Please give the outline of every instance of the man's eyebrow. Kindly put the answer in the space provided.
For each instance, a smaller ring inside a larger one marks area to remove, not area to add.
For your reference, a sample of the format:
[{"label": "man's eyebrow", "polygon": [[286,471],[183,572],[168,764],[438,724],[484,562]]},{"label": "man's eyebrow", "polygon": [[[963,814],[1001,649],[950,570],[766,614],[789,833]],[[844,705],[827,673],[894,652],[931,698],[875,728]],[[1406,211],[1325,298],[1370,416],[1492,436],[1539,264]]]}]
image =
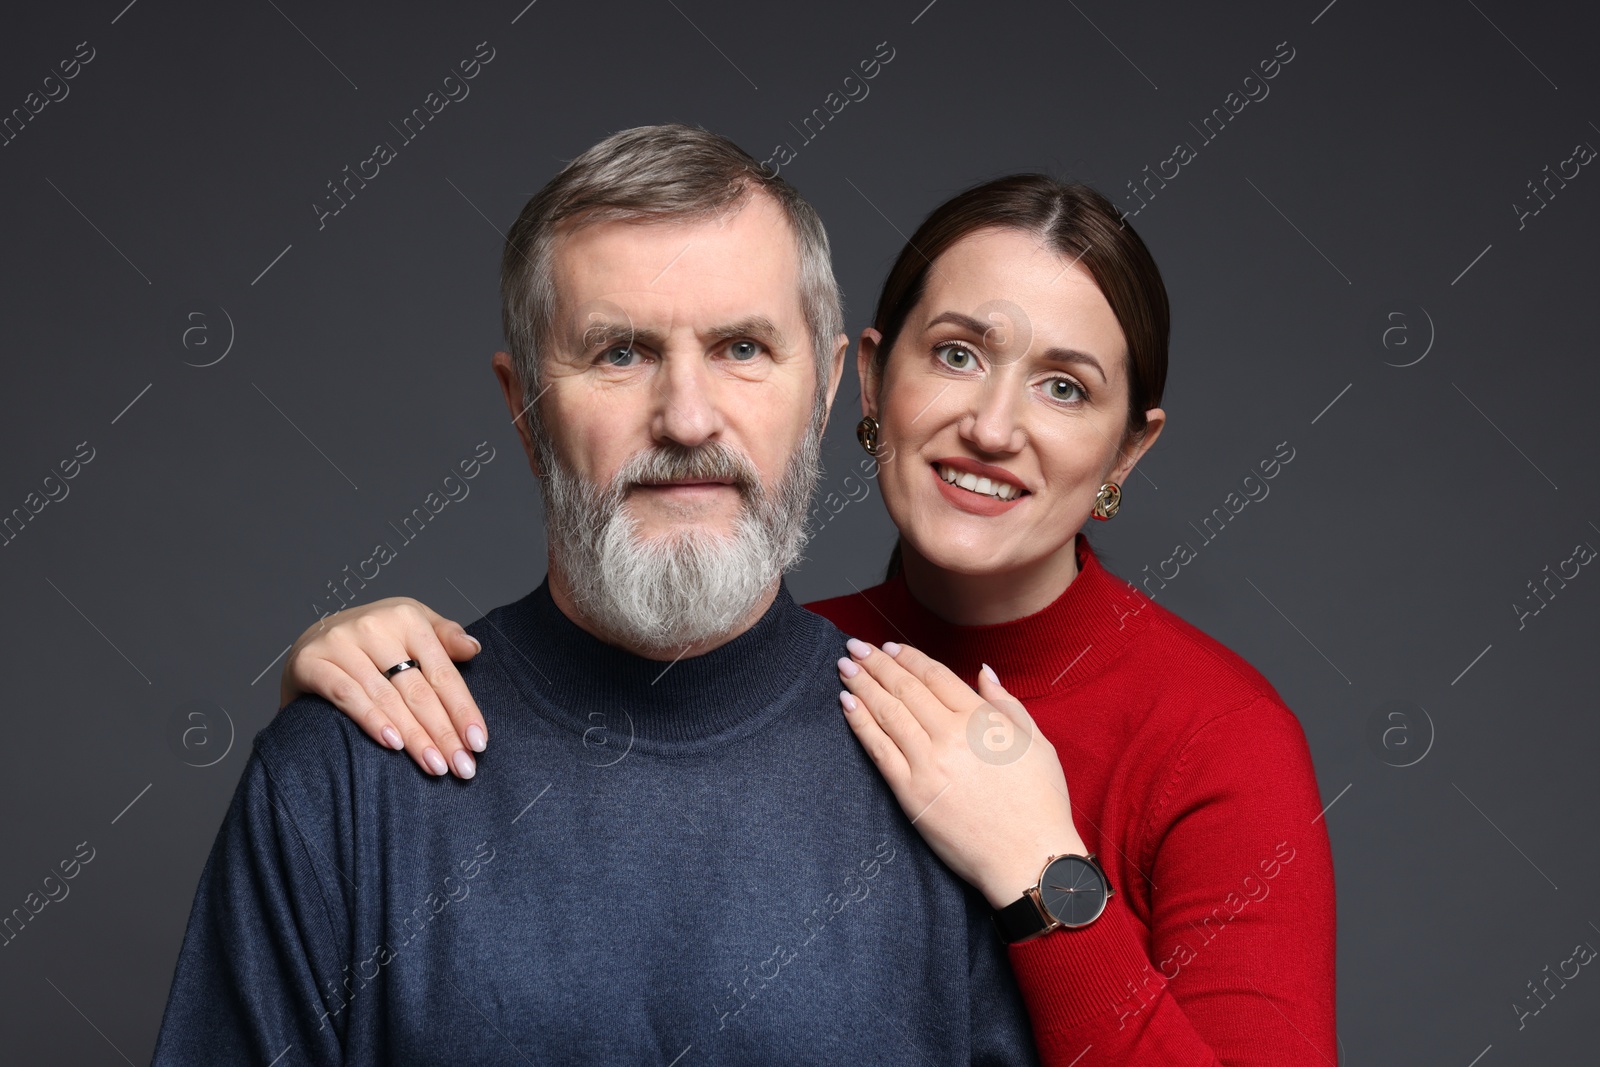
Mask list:
[{"label": "man's eyebrow", "polygon": [[764,315],[753,315],[733,322],[712,327],[707,332],[709,337],[724,340],[747,338],[758,340],[780,351],[786,350],[787,346],[784,336],[773,321]]},{"label": "man's eyebrow", "polygon": [[[1040,352],[1041,357],[1056,362],[1085,364],[1094,368],[1099,374],[1103,381],[1110,381],[1100,361],[1091,354],[1080,350],[1058,347],[1053,347]],[[981,337],[996,326],[995,322],[987,323],[968,315],[953,311],[946,311],[930,320],[929,327],[944,323],[955,324]]]},{"label": "man's eyebrow", "polygon": [[[665,345],[665,336],[650,329],[640,329],[627,320],[591,319],[587,325],[582,325],[579,346],[584,351],[621,342],[636,342],[658,349]],[[771,319],[762,315],[754,315],[728,323],[714,326],[705,331],[708,338],[719,340],[749,338],[758,340],[781,352],[787,349],[783,334]]]},{"label": "man's eyebrow", "polygon": [[579,351],[586,351],[620,342],[640,342],[657,348],[663,341],[663,336],[647,329],[639,329],[630,321],[592,318],[587,324],[576,324],[581,328],[577,339]]}]

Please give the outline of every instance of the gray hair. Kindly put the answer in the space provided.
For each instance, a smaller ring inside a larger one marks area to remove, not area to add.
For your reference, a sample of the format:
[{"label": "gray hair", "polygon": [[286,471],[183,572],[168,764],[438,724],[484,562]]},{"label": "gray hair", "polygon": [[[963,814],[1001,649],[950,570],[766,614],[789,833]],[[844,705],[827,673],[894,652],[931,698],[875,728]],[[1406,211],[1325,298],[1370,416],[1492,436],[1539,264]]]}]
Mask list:
[{"label": "gray hair", "polygon": [[522,387],[531,425],[539,420],[531,404],[539,392],[541,348],[549,343],[558,302],[551,271],[555,242],[564,222],[570,228],[603,221],[686,221],[713,218],[734,212],[758,191],[774,198],[797,236],[800,259],[801,299],[817,369],[816,399],[825,397],[834,340],[843,330],[842,298],[832,268],[829,240],[815,209],[785,180],[768,170],[728,138],[682,123],[630,128],[607,137],[574,159],[527,203],[509,232],[501,262],[502,325]]}]

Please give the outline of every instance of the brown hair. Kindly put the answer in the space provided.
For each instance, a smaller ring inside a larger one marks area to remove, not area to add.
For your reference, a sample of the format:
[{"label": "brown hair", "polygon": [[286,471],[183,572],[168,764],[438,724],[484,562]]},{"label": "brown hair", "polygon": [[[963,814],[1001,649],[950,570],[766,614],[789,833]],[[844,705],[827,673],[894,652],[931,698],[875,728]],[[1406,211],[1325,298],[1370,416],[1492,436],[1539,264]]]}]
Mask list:
[{"label": "brown hair", "polygon": [[1150,252],[1106,197],[1077,182],[1061,182],[1045,174],[1009,174],[959,193],[937,207],[909,239],[884,282],[871,323],[883,337],[877,352],[878,381],[908,315],[922,297],[933,261],[968,234],[985,229],[1017,229],[1034,234],[1055,252],[1075,259],[1095,279],[1128,343],[1128,438],[1144,433],[1144,412],[1162,405],[1162,390],[1166,385],[1166,339],[1170,325],[1165,285]]},{"label": "brown hair", "polygon": [[[874,327],[882,336],[874,360],[875,378],[881,384],[889,355],[909,315],[922,298],[933,261],[964,237],[982,229],[1007,228],[1032,233],[1056,253],[1073,258],[1092,276],[1116,316],[1128,347],[1129,414],[1121,447],[1140,438],[1146,430],[1145,410],[1160,406],[1167,371],[1170,322],[1169,302],[1160,272],[1143,241],[1106,197],[1082,183],[1060,182],[1044,174],[1022,173],[991,180],[963,191],[934,210],[912,235],[888,273],[874,315]],[[899,569],[901,543],[897,539],[886,577],[892,577]]]}]

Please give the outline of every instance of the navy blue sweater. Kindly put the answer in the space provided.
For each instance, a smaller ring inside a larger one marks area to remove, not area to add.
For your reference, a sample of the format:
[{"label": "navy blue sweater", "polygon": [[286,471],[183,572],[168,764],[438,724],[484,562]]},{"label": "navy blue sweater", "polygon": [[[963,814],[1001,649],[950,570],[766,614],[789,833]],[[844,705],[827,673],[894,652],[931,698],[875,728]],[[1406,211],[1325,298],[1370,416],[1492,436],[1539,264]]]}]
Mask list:
[{"label": "navy blue sweater", "polygon": [[261,731],[201,877],[156,1048],[155,1064],[493,1064],[612,1063],[1035,1064],[1029,1023],[984,901],[928,851],[842,719],[835,664],[845,639],[832,624],[794,604],[785,587],[756,626],[717,650],[671,664],[643,659],[591,637],[562,614],[544,585],[467,627],[484,648],[462,672],[493,733],[474,781],[427,777],[406,757],[377,746],[326,701],[300,698]]}]

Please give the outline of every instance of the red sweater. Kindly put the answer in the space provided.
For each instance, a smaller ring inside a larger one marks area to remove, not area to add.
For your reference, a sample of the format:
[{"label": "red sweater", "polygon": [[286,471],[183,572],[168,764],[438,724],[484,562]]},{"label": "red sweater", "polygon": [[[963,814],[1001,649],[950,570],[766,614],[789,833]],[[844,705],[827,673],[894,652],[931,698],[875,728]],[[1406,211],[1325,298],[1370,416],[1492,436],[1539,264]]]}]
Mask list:
[{"label": "red sweater", "polygon": [[900,576],[858,594],[807,604],[853,637],[909,643],[944,663],[975,688],[981,663],[992,665],[1006,690],[1024,703],[1063,761],[1078,834],[1104,867],[1115,893],[1101,917],[1086,929],[1058,931],[1008,950],[1046,1067],[1109,1065],[1335,1065],[1335,901],[1331,855],[1312,761],[1300,724],[1268,681],[1240,657],[1103,568],[1082,534],[1076,540],[1080,573],[1050,606],[1025,618],[990,626],[956,626],[942,621],[913,599]]}]

